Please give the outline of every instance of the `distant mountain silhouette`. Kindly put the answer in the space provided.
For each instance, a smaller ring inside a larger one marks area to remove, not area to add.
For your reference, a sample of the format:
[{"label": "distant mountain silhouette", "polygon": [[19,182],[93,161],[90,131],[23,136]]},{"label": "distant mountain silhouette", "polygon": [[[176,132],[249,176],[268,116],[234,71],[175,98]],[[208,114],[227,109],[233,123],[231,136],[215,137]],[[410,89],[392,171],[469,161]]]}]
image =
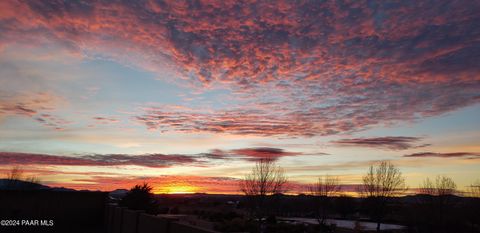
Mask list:
[{"label": "distant mountain silhouette", "polygon": [[[419,201],[420,200],[422,200],[434,197],[438,197],[439,196],[434,196],[427,194],[417,194],[413,195],[409,195],[401,197],[400,197],[399,201],[400,200],[404,203],[415,203]],[[455,201],[459,201],[466,198],[467,197],[463,197],[455,195],[446,195],[442,197],[447,197]]]},{"label": "distant mountain silhouette", "polygon": [[[56,191],[66,191],[64,192],[79,191],[77,190],[68,188],[60,187],[50,187],[49,190]],[[90,190],[80,190],[80,192],[90,192]]]},{"label": "distant mountain silhouette", "polygon": [[50,189],[50,187],[36,183],[28,182],[29,181],[16,180],[4,179],[0,179],[0,190],[33,190],[46,189]]},{"label": "distant mountain silhouette", "polygon": [[77,190],[61,187],[51,187],[44,185],[36,183],[25,181],[20,180],[0,179],[0,190],[42,190],[63,191],[75,191]]},{"label": "distant mountain silhouette", "polygon": [[129,191],[130,190],[124,189],[118,189],[111,191],[109,194],[110,197],[114,199],[120,199],[124,197]]}]

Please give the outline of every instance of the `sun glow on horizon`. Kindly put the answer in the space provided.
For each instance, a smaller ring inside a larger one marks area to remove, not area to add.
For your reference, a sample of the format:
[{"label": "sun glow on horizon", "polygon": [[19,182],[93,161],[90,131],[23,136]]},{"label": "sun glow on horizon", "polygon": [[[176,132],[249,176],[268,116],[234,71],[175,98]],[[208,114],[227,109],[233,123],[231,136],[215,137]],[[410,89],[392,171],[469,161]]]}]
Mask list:
[{"label": "sun glow on horizon", "polygon": [[199,192],[199,187],[192,186],[187,184],[188,185],[179,185],[175,184],[173,185],[169,185],[162,187],[155,188],[154,191],[155,194],[191,194]]},{"label": "sun glow on horizon", "polygon": [[428,177],[447,176],[456,182],[459,192],[465,192],[480,179],[480,69],[478,65],[480,46],[480,1],[420,1],[419,5],[401,0],[394,4],[377,0],[363,4],[359,1],[332,2],[306,1],[246,1],[239,4],[224,4],[219,1],[206,1],[193,7],[173,0],[157,1],[103,1],[6,1],[0,1],[0,180],[18,165],[24,172],[22,176],[38,178],[44,186],[110,192],[148,183],[154,194],[242,194],[241,182],[260,158],[273,159],[289,179],[286,195],[308,194],[308,186],[326,174],[337,176],[346,194],[355,196],[369,167],[381,161],[390,161],[402,171],[407,186],[415,192]]}]

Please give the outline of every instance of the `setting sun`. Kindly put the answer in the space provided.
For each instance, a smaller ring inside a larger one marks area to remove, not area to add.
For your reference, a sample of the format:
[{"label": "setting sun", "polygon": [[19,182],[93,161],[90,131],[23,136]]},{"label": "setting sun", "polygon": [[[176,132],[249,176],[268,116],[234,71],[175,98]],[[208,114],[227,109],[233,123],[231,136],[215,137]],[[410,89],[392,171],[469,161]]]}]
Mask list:
[{"label": "setting sun", "polygon": [[356,0],[281,0],[277,1],[171,0],[0,0],[0,207],[0,233],[17,232],[175,232],[246,233],[316,232],[480,233],[480,47],[480,0]]},{"label": "setting sun", "polygon": [[169,185],[166,186],[157,188],[155,191],[156,194],[190,194],[198,192],[198,187],[191,186],[187,185],[175,185],[167,186]]}]

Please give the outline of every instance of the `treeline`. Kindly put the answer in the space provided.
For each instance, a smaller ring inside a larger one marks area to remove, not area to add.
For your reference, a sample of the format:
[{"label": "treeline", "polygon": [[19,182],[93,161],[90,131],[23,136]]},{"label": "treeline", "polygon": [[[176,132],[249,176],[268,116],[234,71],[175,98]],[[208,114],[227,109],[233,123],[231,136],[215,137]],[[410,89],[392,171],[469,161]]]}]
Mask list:
[{"label": "treeline", "polygon": [[[217,212],[213,215],[207,211],[202,215],[218,220],[223,231],[274,232],[339,232],[328,223],[327,219],[343,219],[355,221],[371,221],[377,224],[376,231],[382,231],[382,223],[391,223],[405,226],[405,232],[420,233],[447,233],[480,232],[480,183],[472,184],[464,196],[460,196],[455,183],[451,178],[444,176],[438,176],[433,179],[427,177],[414,193],[405,184],[405,179],[398,167],[389,162],[383,162],[369,167],[356,191],[359,193],[360,197],[352,197],[343,192],[339,177],[326,175],[319,177],[317,181],[309,186],[306,194],[296,195],[284,195],[288,190],[288,180],[283,169],[272,160],[266,159],[260,159],[255,165],[250,173],[245,176],[240,185],[239,189],[245,194],[236,207],[237,212],[229,212],[224,214]],[[158,213],[161,207],[151,191],[152,187],[147,184],[134,186],[120,202],[120,205],[154,214]],[[297,225],[289,225],[277,220],[278,217],[301,217],[317,219],[317,226],[302,227]],[[362,226],[355,227],[354,232],[363,232]]]},{"label": "treeline", "polygon": [[370,166],[363,178],[362,183],[357,190],[361,198],[353,198],[342,192],[338,177],[324,175],[309,187],[308,194],[293,199],[282,195],[287,190],[288,182],[284,172],[273,160],[261,159],[256,164],[250,173],[244,178],[240,188],[246,196],[247,203],[245,207],[249,210],[251,218],[260,220],[275,216],[299,216],[306,213],[317,219],[319,225],[326,225],[326,218],[337,218],[360,219],[365,217],[377,223],[377,231],[380,231],[382,222],[392,222],[407,226],[410,232],[480,232],[480,182],[476,182],[469,187],[466,197],[455,196],[458,194],[457,186],[451,178],[444,176],[438,176],[433,180],[426,178],[420,187],[416,189],[415,195],[407,196],[412,191],[405,184],[405,179],[400,170],[393,164],[389,162],[380,162],[379,164]]}]

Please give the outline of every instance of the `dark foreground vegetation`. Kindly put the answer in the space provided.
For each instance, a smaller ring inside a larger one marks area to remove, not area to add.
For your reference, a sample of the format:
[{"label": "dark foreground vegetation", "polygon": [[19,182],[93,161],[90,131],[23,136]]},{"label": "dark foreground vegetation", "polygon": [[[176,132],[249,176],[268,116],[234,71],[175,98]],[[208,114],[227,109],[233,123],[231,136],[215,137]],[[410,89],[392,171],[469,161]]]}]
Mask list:
[{"label": "dark foreground vegetation", "polygon": [[2,220],[16,219],[51,220],[55,223],[53,227],[28,226],[14,227],[1,226],[0,232],[107,232],[105,216],[105,207],[107,203],[114,203],[118,206],[150,215],[160,216],[214,232],[289,233],[348,232],[376,232],[449,233],[471,233],[480,232],[480,186],[474,185],[462,196],[456,190],[456,184],[449,177],[439,176],[432,180],[427,178],[415,194],[405,195],[406,188],[400,171],[394,166],[386,162],[370,167],[363,179],[363,186],[359,188],[360,197],[349,196],[342,192],[337,177],[328,176],[320,177],[305,194],[295,195],[284,195],[287,181],[282,170],[271,161],[261,159],[241,185],[244,195],[217,195],[201,194],[179,195],[153,195],[151,186],[146,183],[134,186],[129,190],[122,190],[109,193],[100,192],[76,191],[60,188],[52,188],[39,184],[38,179],[22,177],[20,170],[13,170],[6,179],[0,180],[0,216]]},{"label": "dark foreground vegetation", "polygon": [[[309,195],[279,195],[267,199],[264,205],[265,210],[265,217],[259,219],[251,217],[250,212],[249,200],[244,196],[238,195],[222,195],[192,194],[190,195],[158,195],[154,197],[158,200],[160,214],[168,214],[196,216],[186,221],[190,221],[200,225],[204,222],[208,222],[209,227],[221,232],[263,232],[285,232],[368,232],[359,225],[358,229],[343,229],[330,225],[327,220],[324,225],[293,223],[281,219],[300,218],[317,219],[317,208],[311,204],[317,201],[315,196]],[[390,198],[384,211],[385,215],[382,222],[386,224],[396,224],[405,226],[404,230],[390,231],[386,230],[381,232],[423,232],[427,233],[442,232],[458,233],[465,232],[480,232],[480,218],[478,213],[480,206],[480,200],[476,198],[453,196],[444,197],[424,195],[411,195],[407,196]],[[325,219],[341,219],[366,222],[372,222],[370,201],[366,198],[359,198],[340,196],[329,198],[330,205],[325,210],[328,214]],[[449,203],[444,205],[445,198],[449,199]]]},{"label": "dark foreground vegetation", "polygon": [[[248,200],[242,195],[221,195],[193,194],[191,195],[156,195],[152,198],[157,201],[157,208],[158,214],[164,214],[177,215],[184,222],[220,232],[300,232],[368,232],[360,226],[356,229],[344,229],[339,226],[329,225],[327,221],[324,225],[295,223],[281,220],[284,218],[297,217],[316,219],[316,208],[311,203],[316,201],[314,196],[308,195],[281,195],[265,202],[265,208],[269,209],[265,218],[260,219],[250,218]],[[41,190],[35,191],[5,191],[0,191],[0,217],[10,219],[24,218],[33,219],[55,219],[55,227],[26,227],[9,229],[2,227],[2,232],[104,232],[103,213],[104,203],[107,193],[91,192],[71,192]],[[381,232],[423,232],[427,233],[440,232],[460,233],[465,232],[480,232],[479,227],[480,219],[478,213],[480,203],[478,199],[454,196],[444,197],[436,197],[425,195],[415,195],[391,199],[387,209],[387,214],[382,223],[391,223],[405,226],[405,230],[397,231],[382,230]],[[346,219],[354,221],[370,221],[368,201],[364,198],[340,197],[333,197],[329,200],[333,203],[328,207],[328,219]],[[444,202],[443,198],[448,198],[451,205],[439,205]]]},{"label": "dark foreground vegetation", "polygon": [[[121,204],[135,196],[144,198],[140,203],[148,206],[144,210],[151,213],[154,207],[155,213],[174,215],[186,222],[222,232],[250,232],[254,233],[267,232],[297,232],[301,233],[314,232],[370,232],[374,231],[389,232],[447,233],[480,232],[480,194],[478,185],[472,185],[467,196],[457,196],[456,185],[449,177],[438,176],[433,181],[427,178],[419,189],[417,194],[404,195],[407,190],[400,170],[392,164],[385,162],[370,167],[363,179],[363,186],[359,187],[360,197],[352,197],[342,193],[336,177],[324,176],[311,186],[307,194],[295,195],[284,195],[287,181],[282,170],[270,160],[260,160],[244,180],[240,187],[245,195],[209,195],[205,194],[183,195],[146,195],[151,188],[146,184],[132,188],[121,200]],[[130,206],[131,209],[142,209],[137,206]]]}]

